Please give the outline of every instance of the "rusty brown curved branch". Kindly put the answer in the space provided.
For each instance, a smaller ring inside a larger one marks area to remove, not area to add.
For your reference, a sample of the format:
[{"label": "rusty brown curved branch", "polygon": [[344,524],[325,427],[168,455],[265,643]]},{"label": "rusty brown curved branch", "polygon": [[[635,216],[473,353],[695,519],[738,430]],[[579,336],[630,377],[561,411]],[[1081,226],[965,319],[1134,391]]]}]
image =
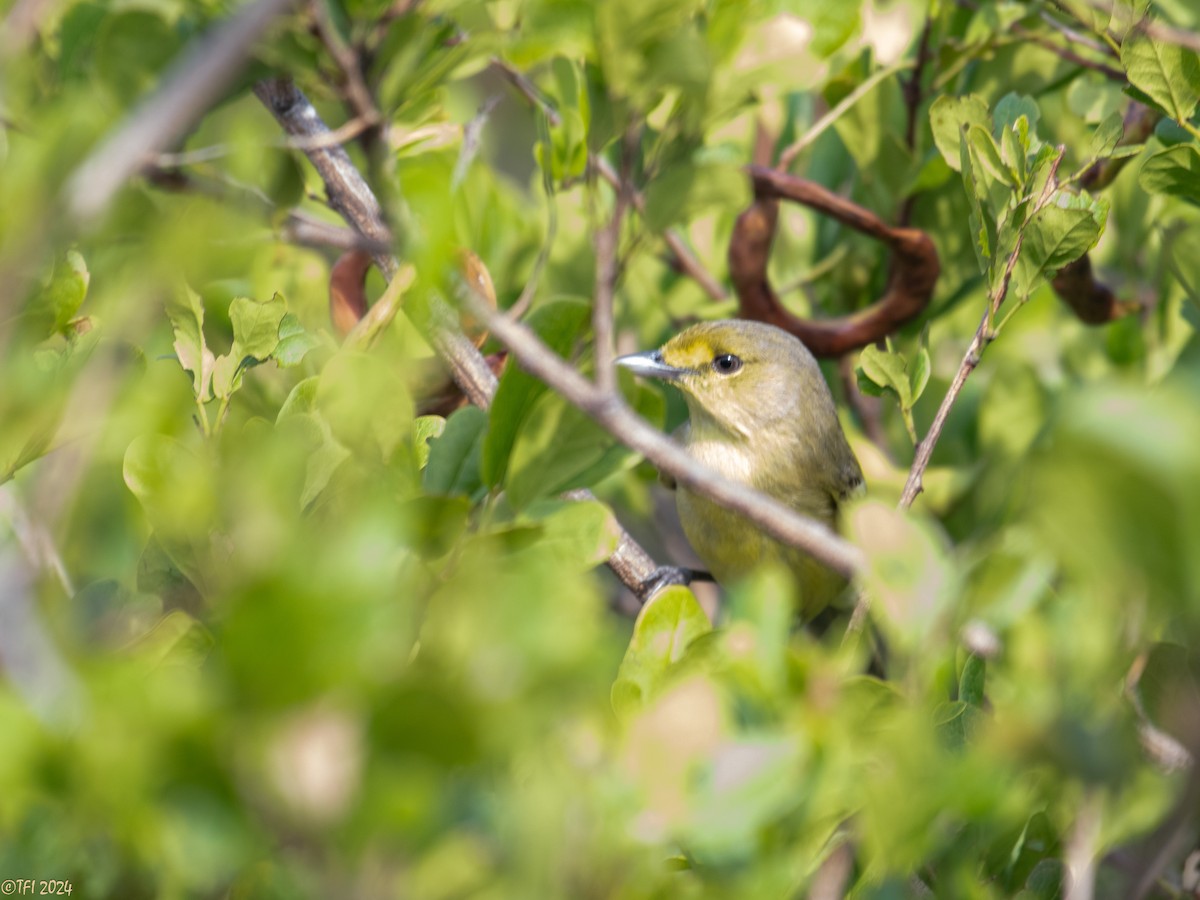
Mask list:
[{"label": "rusty brown curved branch", "polygon": [[[753,165],[746,168],[753,182],[755,201],[737,220],[730,240],[728,262],[742,317],[771,323],[797,336],[817,357],[839,357],[883,338],[920,314],[928,306],[941,269],[935,245],[926,233],[915,228],[891,226],[873,213],[811,181],[763,166]],[[793,201],[829,216],[887,245],[892,253],[887,288],[875,303],[860,312],[828,320],[807,320],[786,311],[770,283],[766,270],[776,229],[779,200]]]}]

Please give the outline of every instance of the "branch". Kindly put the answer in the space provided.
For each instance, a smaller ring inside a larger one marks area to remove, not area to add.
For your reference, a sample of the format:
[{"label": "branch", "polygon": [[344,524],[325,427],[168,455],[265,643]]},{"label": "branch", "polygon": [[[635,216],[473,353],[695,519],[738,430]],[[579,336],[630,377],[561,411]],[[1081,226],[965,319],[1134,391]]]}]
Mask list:
[{"label": "branch", "polygon": [[[311,149],[305,152],[323,178],[331,203],[355,229],[377,247],[391,245],[390,233],[383,221],[381,208],[369,187],[341,147]],[[458,327],[457,317],[444,301],[432,296],[430,321],[425,322],[427,335],[435,349],[451,368],[455,381],[473,403],[485,410],[489,407],[497,386],[497,377],[488,362]],[[257,84],[255,92],[291,136],[313,137],[329,130],[305,96],[289,79],[274,79]],[[654,562],[628,534],[622,531],[615,551],[606,564],[628,588],[644,600],[647,583],[656,569]],[[390,283],[400,269],[397,259],[384,249],[373,250],[373,259]],[[470,284],[472,297],[480,285],[477,280]],[[590,491],[578,497],[592,499]],[[496,314],[480,317],[489,322]]]},{"label": "branch", "polygon": [[[941,269],[934,242],[920,229],[891,227],[875,214],[813,182],[761,166],[749,166],[757,199],[737,220],[729,245],[729,265],[743,318],[767,322],[794,334],[818,357],[838,357],[883,338],[920,314],[928,305]],[[817,321],[801,319],[785,309],[769,281],[767,267],[778,218],[778,202],[781,198],[808,206],[886,244],[892,252],[891,269],[884,295],[867,309],[836,319]]]},{"label": "branch", "polygon": [[363,132],[377,127],[382,123],[382,118],[374,99],[365,81],[359,56],[342,38],[333,20],[325,0],[314,0],[313,8],[316,30],[321,41],[342,73],[345,99],[355,114],[356,120],[366,123]]},{"label": "branch", "polygon": [[541,380],[628,447],[636,451],[676,481],[743,516],[776,539],[807,552],[816,559],[850,578],[865,567],[865,558],[861,551],[821,523],[799,514],[772,497],[721,476],[689,455],[684,449],[635,414],[618,395],[601,390],[545,346],[528,328],[488,309],[486,305],[468,295],[471,312],[488,323],[491,332],[506,345],[525,370]]},{"label": "branch", "polygon": [[804,134],[781,153],[776,168],[781,171],[786,171],[801,152],[815,141],[848,110],[861,99],[872,91],[883,81],[900,71],[914,67],[914,62],[902,61],[875,71],[807,130]]},{"label": "branch", "polygon": [[[1022,248],[1026,232],[1023,226],[1017,236],[1013,251],[1007,259],[1001,280],[990,296],[979,325],[946,394],[943,399],[924,439],[917,445],[915,457],[899,503],[900,508],[908,509],[923,488],[923,474],[928,466],[934,449],[939,439],[950,411],[969,376],[979,364],[983,351],[995,336],[991,323],[995,314],[1006,298],[1013,273]],[[1052,164],[1045,186],[1026,222],[1030,222],[1053,198],[1057,184],[1056,177],[1066,149],[1059,145],[1057,156]]]},{"label": "branch", "polygon": [[598,387],[605,393],[614,393],[616,389],[616,374],[613,360],[615,355],[613,330],[614,314],[614,295],[619,273],[618,248],[622,223],[631,192],[628,180],[631,161],[630,142],[633,136],[631,132],[626,134],[622,144],[622,168],[616,187],[616,197],[610,221],[597,230],[594,241],[596,257],[595,291],[592,321],[593,327],[595,376]]},{"label": "branch", "polygon": [[241,72],[255,43],[277,17],[291,6],[295,0],[255,0],[235,16],[193,43],[185,55],[171,66],[163,79],[163,85],[132,112],[120,129],[89,155],[68,179],[64,192],[68,215],[77,222],[87,222],[101,216],[119,188],[157,154],[171,146],[215,103]]}]

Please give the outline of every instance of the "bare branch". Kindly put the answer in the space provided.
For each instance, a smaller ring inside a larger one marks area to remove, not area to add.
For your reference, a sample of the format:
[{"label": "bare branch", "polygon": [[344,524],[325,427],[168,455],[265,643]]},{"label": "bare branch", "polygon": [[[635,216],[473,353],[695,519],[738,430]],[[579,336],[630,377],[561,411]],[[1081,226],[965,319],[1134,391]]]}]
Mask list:
[{"label": "bare branch", "polygon": [[[382,210],[375,195],[341,146],[311,148],[305,152],[324,181],[331,206],[365,237],[377,246],[391,246],[393,237],[383,220]],[[451,366],[456,380],[473,403],[486,408],[496,388],[496,378],[484,359],[459,330],[453,312],[441,301],[431,297],[430,321],[426,323],[429,340]],[[289,135],[311,140],[330,131],[308,99],[289,78],[277,78],[259,82],[254,92],[273,114]],[[371,255],[388,282],[392,280],[400,267],[396,257],[387,251],[379,250]]]},{"label": "bare branch", "polygon": [[549,349],[528,328],[488,309],[486,305],[469,298],[473,313],[487,322],[492,333],[506,345],[522,367],[541,380],[617,438],[680,483],[743,516],[776,539],[810,553],[816,559],[851,578],[866,565],[862,552],[823,524],[801,515],[770,496],[721,476],[689,455],[684,449],[635,414],[618,395],[600,390]]},{"label": "bare branch", "polygon": [[289,9],[295,0],[255,0],[236,15],[191,45],[186,54],[170,67],[161,87],[135,109],[118,130],[91,153],[69,178],[65,186],[64,197],[68,213],[77,222],[91,221],[103,213],[120,187],[145,164],[180,138],[212,105],[233,82],[244,66],[255,43],[277,17]]},{"label": "bare branch", "polygon": [[776,167],[781,171],[786,171],[800,153],[814,142],[846,112],[861,99],[872,91],[883,81],[899,72],[914,67],[914,62],[905,60],[874,72],[829,111],[800,137],[782,152]]}]

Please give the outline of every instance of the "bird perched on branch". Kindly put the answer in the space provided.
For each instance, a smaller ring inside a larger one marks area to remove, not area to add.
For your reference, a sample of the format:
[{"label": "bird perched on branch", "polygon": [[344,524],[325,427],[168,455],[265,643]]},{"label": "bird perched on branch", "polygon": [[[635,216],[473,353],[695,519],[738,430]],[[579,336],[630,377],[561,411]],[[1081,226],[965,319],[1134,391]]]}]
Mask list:
[{"label": "bird perched on branch", "polygon": [[[836,529],[840,504],[864,490],[862,471],[843,433],[830,391],[813,356],[797,338],[771,325],[741,319],[701,323],[686,329],[658,350],[619,357],[616,362],[639,375],[666,381],[683,392],[690,416],[678,435],[689,454],[731,480],[752,486],[804,514]],[[791,569],[801,590],[802,611],[810,617],[825,607],[846,586],[843,578],[802,551],[778,543],[741,516],[679,484],[675,491],[678,513],[688,541],[719,583],[734,583],[763,562],[780,561]]]}]

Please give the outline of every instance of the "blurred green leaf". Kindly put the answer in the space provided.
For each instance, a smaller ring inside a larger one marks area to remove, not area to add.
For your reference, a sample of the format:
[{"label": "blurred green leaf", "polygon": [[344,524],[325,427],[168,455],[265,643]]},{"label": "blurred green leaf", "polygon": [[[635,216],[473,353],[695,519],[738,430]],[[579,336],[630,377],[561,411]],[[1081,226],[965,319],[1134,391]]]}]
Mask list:
[{"label": "blurred green leaf", "polygon": [[41,336],[56,332],[64,332],[75,317],[86,298],[90,277],[87,266],[82,256],[76,250],[70,250],[57,262],[47,283],[29,306],[27,313],[34,322],[33,329]]},{"label": "blurred green leaf", "polygon": [[182,367],[193,374],[193,390],[197,400],[204,401],[210,398],[215,357],[207,347],[203,331],[204,311],[201,299],[188,285],[181,290],[170,294],[166,302],[166,309],[174,331],[174,349]]},{"label": "blurred green leaf", "polygon": [[[482,454],[482,469],[484,482],[493,488],[504,481],[509,465],[509,459],[521,425],[546,388],[544,384],[515,365],[508,365],[501,377],[490,411],[490,422]],[[531,312],[526,323],[548,347],[565,358],[588,320],[590,308],[584,301],[563,299],[542,305]]]},{"label": "blurred green leaf", "polygon": [[480,471],[483,446],[488,430],[488,414],[477,407],[467,406],[453,413],[446,421],[442,434],[429,441],[430,450],[428,461],[424,471],[424,488],[431,493],[473,495],[481,489],[483,484]]},{"label": "blurred green leaf", "polygon": [[1180,197],[1200,206],[1200,149],[1194,144],[1182,144],[1157,152],[1145,160],[1139,175],[1139,184],[1148,192]]},{"label": "blurred green leaf", "polygon": [[658,592],[643,606],[635,623],[633,633],[612,689],[612,703],[619,715],[631,714],[650,698],[664,683],[668,670],[682,659],[687,647],[698,637],[711,631],[711,624],[692,593],[684,587],[672,586]]}]

